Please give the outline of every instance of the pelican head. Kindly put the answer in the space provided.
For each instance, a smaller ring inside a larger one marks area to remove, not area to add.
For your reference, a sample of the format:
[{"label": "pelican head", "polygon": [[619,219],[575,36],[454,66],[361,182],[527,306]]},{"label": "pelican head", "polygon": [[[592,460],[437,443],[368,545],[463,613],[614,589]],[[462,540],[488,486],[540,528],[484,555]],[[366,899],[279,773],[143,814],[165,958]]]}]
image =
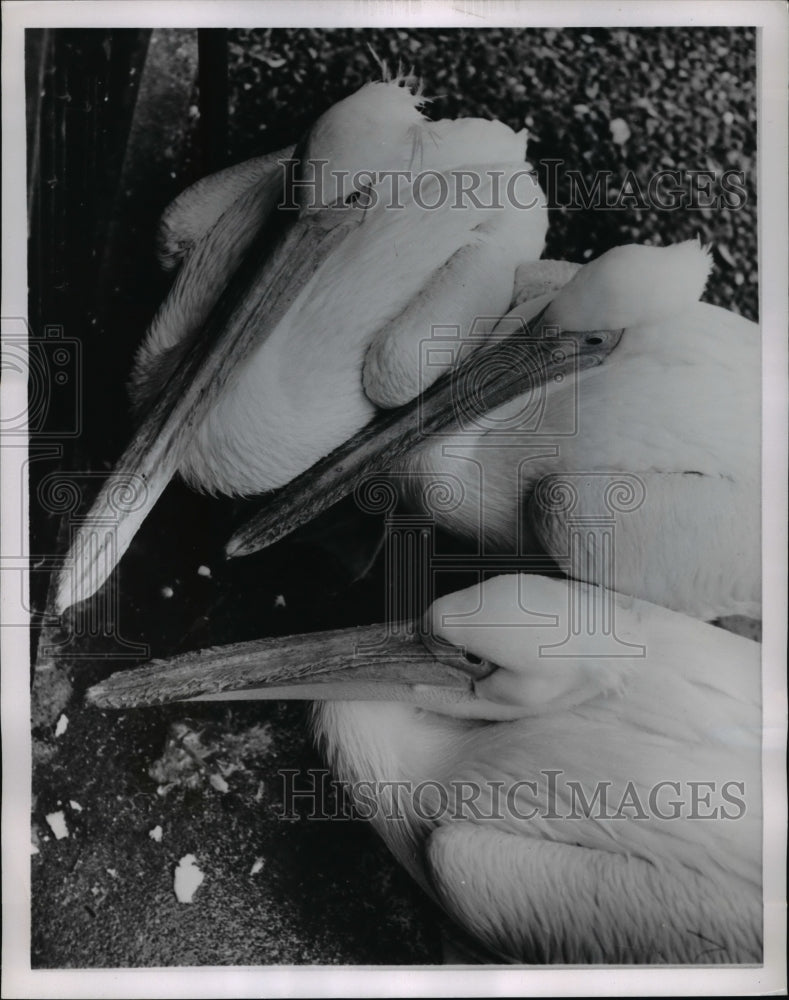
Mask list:
[{"label": "pelican head", "polygon": [[410,77],[399,76],[390,80],[370,82],[353,94],[335,104],[316,121],[304,139],[302,160],[305,169],[313,174],[314,187],[308,200],[305,195],[310,187],[304,186],[297,198],[304,208],[329,207],[362,191],[362,178],[368,187],[379,173],[386,170],[407,170],[413,166],[426,120],[420,109],[425,103],[419,82]]},{"label": "pelican head", "polygon": [[[400,702],[451,717],[493,721],[511,720],[567,707],[601,692],[621,687],[623,667],[594,655],[571,658],[569,663],[541,656],[568,630],[571,610],[567,582],[535,576],[507,574],[436,600],[420,621],[374,625],[203,650],[149,665],[136,672],[118,674],[89,691],[89,700],[100,706],[127,707],[177,700],[239,700],[280,699]],[[632,634],[639,616],[628,600],[617,597],[620,633]],[[575,584],[591,608],[600,591],[585,584]]]},{"label": "pelican head", "polygon": [[[655,673],[657,683],[669,684],[668,674],[680,676],[685,665],[675,654],[685,642],[699,641],[699,633],[710,648],[759,649],[756,645],[669,610],[589,584],[525,574],[501,575],[436,600],[420,621],[380,624],[209,648],[114,675],[89,691],[88,700],[101,707],[124,708],[182,700],[241,700],[280,699],[400,702],[449,717],[472,720],[507,721],[564,711],[596,697],[621,697],[634,676]],[[719,665],[721,684],[731,683],[723,664]],[[711,669],[712,653],[703,659],[704,670]],[[570,641],[574,631],[584,636],[580,642]],[[743,691],[753,679],[743,680]]]},{"label": "pelican head", "polygon": [[687,309],[701,297],[712,265],[709,249],[704,247],[696,239],[664,247],[633,244],[615,247],[580,269],[570,280],[548,310],[548,318],[564,330],[642,327],[668,318]]},{"label": "pelican head", "polygon": [[[477,118],[429,120],[420,111],[429,100],[423,96],[421,81],[409,75],[398,76],[369,83],[353,94],[334,105],[317,120],[305,138],[301,160],[315,180],[315,202],[311,207],[330,207],[379,184],[389,182],[397,172],[407,174],[409,182],[420,172],[486,164],[509,163],[524,164],[526,154],[527,130],[515,132],[502,122]],[[303,197],[297,197],[303,207],[307,207]]]}]

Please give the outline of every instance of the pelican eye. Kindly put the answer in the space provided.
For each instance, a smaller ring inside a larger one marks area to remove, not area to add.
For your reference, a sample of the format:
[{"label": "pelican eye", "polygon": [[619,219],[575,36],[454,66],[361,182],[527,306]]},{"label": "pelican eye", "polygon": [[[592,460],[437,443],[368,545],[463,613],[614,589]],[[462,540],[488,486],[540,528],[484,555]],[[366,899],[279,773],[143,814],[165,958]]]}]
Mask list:
[{"label": "pelican eye", "polygon": [[475,680],[480,680],[488,676],[498,668],[498,665],[488,660],[469,652],[463,652],[458,654],[458,664],[461,669],[467,668],[473,676]]},{"label": "pelican eye", "polygon": [[603,343],[603,338],[598,335],[590,335],[585,338],[586,344],[591,345],[599,345]]},{"label": "pelican eye", "polygon": [[498,665],[454,645],[431,633],[422,635],[422,640],[425,645],[439,661],[455,667],[460,670],[466,672],[476,680],[480,680],[496,670]]}]

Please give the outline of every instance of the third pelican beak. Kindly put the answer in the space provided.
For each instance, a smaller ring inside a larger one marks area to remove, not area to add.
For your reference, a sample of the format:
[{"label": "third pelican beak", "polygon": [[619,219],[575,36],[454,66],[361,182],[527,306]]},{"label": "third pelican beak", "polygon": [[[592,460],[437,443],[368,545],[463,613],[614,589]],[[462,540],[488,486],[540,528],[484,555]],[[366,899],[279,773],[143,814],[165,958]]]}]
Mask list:
[{"label": "third pelican beak", "polygon": [[380,624],[286,637],[278,637],[203,649],[166,660],[157,660],[139,669],[116,673],[87,691],[87,700],[98,708],[126,709],[184,701],[301,699],[320,700],[335,698],[373,700],[387,697],[387,691],[402,698],[404,690],[424,685],[470,691],[474,680],[490,672],[490,665],[475,665],[450,654],[439,658],[421,638],[415,626],[408,621],[386,625]]}]

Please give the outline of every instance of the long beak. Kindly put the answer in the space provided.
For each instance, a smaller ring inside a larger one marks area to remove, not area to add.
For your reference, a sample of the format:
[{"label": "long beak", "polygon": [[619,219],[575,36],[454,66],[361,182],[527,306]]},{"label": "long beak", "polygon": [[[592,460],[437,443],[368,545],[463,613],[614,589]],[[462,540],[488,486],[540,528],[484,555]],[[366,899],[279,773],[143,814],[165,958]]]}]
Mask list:
[{"label": "long beak", "polygon": [[167,660],[157,660],[140,669],[117,673],[87,691],[87,701],[98,708],[126,709],[184,701],[297,699],[320,700],[336,698],[374,700],[390,697],[402,698],[407,689],[426,685],[470,692],[474,679],[484,676],[492,670],[488,664],[473,665],[447,655],[439,660],[420,639],[412,624],[405,622],[393,626],[373,625],[280,638],[270,638],[200,650]]},{"label": "long beak", "polygon": [[[323,260],[344,237],[363,220],[361,209],[344,206],[302,212],[272,242],[271,229],[263,226],[190,347],[188,354],[158,395],[152,409],[101,490],[87,516],[76,533],[55,588],[54,609],[57,614],[94,594],[112,573],[142,523],[177,470],[196,430],[222,390],[251,351],[266,339]],[[282,197],[283,181],[279,173],[260,183],[260,205],[272,213]]]},{"label": "long beak", "polygon": [[458,428],[518,396],[539,391],[541,387],[603,363],[618,344],[624,330],[560,331],[545,319],[547,307],[527,326],[521,318],[511,324],[515,329],[497,328],[490,340],[407,405],[380,414],[355,435],[265,501],[261,510],[233,534],[224,551],[229,558],[247,555],[271,545],[353,492],[364,479],[384,473],[431,435]]}]

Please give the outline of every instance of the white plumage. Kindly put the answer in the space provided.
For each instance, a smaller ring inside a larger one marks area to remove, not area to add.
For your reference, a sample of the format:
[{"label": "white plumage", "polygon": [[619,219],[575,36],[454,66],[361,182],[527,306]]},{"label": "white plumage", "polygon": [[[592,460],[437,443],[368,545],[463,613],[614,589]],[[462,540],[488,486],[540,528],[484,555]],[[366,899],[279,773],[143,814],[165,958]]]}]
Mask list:
[{"label": "white plumage", "polygon": [[[541,388],[546,400],[539,424],[518,427],[517,416],[528,404],[521,396],[490,414],[486,431],[449,433],[414,451],[402,468],[401,483],[413,507],[423,503],[425,476],[450,476],[462,485],[464,502],[435,514],[442,525],[495,551],[513,552],[522,538],[527,553],[544,549],[574,576],[602,583],[706,620],[734,613],[760,617],[759,495],[760,341],[756,325],[726,310],[699,302],[711,264],[708,253],[694,242],[663,248],[636,245],[616,248],[586,266],[537,260],[544,234],[542,198],[535,184],[536,209],[457,207],[446,198],[438,210],[426,211],[403,191],[403,210],[388,209],[383,190],[361,225],[328,257],[266,342],[254,354],[199,427],[181,470],[189,481],[205,489],[253,495],[283,485],[363,427],[377,410],[407,403],[439,375],[442,367],[422,365],[432,328],[457,326],[466,338],[476,317],[504,316],[493,335],[504,334],[548,305],[547,317],[561,330],[626,329],[621,343],[605,364],[564,383]],[[497,122],[465,121],[428,124],[407,118],[408,147],[419,135],[420,169],[443,169],[423,186],[421,200],[434,204],[449,167],[472,163],[482,137],[487,164],[477,196],[486,205],[493,196],[490,168],[510,177],[523,170],[524,139]],[[544,477],[570,473],[574,485],[585,471],[594,474],[582,485],[574,516],[603,514],[604,473],[637,475],[646,494],[638,509],[618,515],[615,578],[597,561],[591,572],[589,549],[568,550],[568,514],[544,510],[538,487]],[[139,390],[159,378],[165,353],[187,327],[177,285],[146,341],[134,379]],[[210,233],[212,257],[186,257],[183,286],[204,288],[206,267],[226,267],[220,246],[248,193],[231,205]],[[345,170],[353,161],[331,130],[336,107],[314,129],[313,148],[323,140]],[[399,102],[413,100],[401,86],[371,85],[377,101],[393,93]],[[244,206],[242,214],[251,233],[257,223]],[[491,331],[489,322],[473,326],[476,336]],[[365,100],[365,89],[348,101]]]},{"label": "white plumage", "polygon": [[[732,312],[697,301],[706,280],[710,259],[698,244],[691,242],[665,248],[622,246],[577,271],[549,306],[548,316],[562,329],[626,328],[620,343],[604,364],[545,390],[545,406],[536,429],[517,430],[524,399],[518,398],[489,414],[489,430],[446,435],[415,454],[409,466],[421,472],[437,471],[455,477],[463,484],[464,502],[441,516],[452,530],[472,538],[483,535],[489,551],[513,551],[521,529],[577,577],[588,580],[587,549],[581,548],[568,563],[568,519],[607,513],[602,496],[617,472],[639,477],[645,493],[641,506],[616,517],[615,589],[706,620],[733,613],[760,617],[760,395],[761,389],[759,327]],[[569,474],[580,498],[573,512],[550,512],[536,490],[543,477]],[[528,320],[550,301],[550,295],[526,300],[503,319],[496,332],[506,331],[513,321]],[[518,295],[529,294],[529,266],[520,269]],[[418,503],[421,493],[416,483],[411,502]]]},{"label": "white plumage", "polygon": [[[401,481],[413,505],[423,502],[425,474],[461,481],[465,498],[450,511],[434,511],[438,522],[494,552],[547,551],[567,572],[705,619],[731,614],[760,615],[759,510],[760,347],[757,326],[725,310],[698,303],[710,265],[706,252],[692,242],[669,248],[622,246],[580,269],[563,262],[539,261],[547,225],[544,199],[525,162],[525,136],[500,123],[474,119],[429,123],[418,110],[422,99],[400,80],[366,85],[320,118],[303,144],[307,182],[316,163],[326,162],[318,184],[298,189],[302,219],[318,218],[326,206],[353,196],[374,197],[361,222],[323,257],[276,322],[197,416],[185,414],[186,431],[170,421],[170,433],[184,449],[167,446],[167,467],[159,474],[141,466],[137,452],[128,471],[147,478],[151,506],[175,468],[202,490],[253,496],[284,485],[361,430],[379,410],[410,401],[454,361],[421,365],[434,326],[485,335],[501,316],[496,335],[549,305],[547,315],[560,330],[625,329],[621,342],[604,365],[558,385],[544,386],[544,408],[538,428],[470,431],[438,437],[412,452]],[[166,216],[161,249],[168,260],[183,256],[183,265],[141,348],[131,383],[137,407],[142,412],[188,357],[190,348],[283,192],[275,154],[205,180],[180,197]],[[568,552],[568,514],[541,505],[540,484],[556,474],[591,475],[581,486],[573,517],[603,514],[604,474],[620,472],[639,478],[646,499],[637,509],[617,516],[615,575],[583,546]],[[65,606],[103,577],[95,566],[74,584],[68,573],[61,582],[58,605]],[[117,529],[117,550],[121,553],[148,508],[140,506]],[[409,183],[394,189],[373,177],[379,171],[409,170]],[[517,414],[525,405],[520,397],[491,414],[487,426]],[[457,199],[469,175],[478,179],[473,198]],[[517,199],[505,194],[512,179],[518,180]]]},{"label": "white plumage", "polygon": [[[430,336],[431,323],[457,324],[467,331],[476,316],[504,314],[512,300],[515,265],[539,258],[547,226],[544,198],[525,161],[526,137],[499,122],[477,119],[429,122],[416,110],[421,99],[396,81],[368,85],[327,112],[311,130],[305,153],[308,163],[328,161],[315,178],[345,177],[345,187],[320,184],[296,192],[316,199],[315,207],[328,205],[353,193],[348,177],[364,170],[366,179],[380,171],[410,171],[408,185],[383,178],[363,195],[375,201],[359,226],[327,257],[265,342],[256,350],[198,428],[180,472],[202,490],[252,495],[283,485],[364,426],[380,405],[396,405],[419,392],[419,375],[412,356],[420,340]],[[182,247],[197,237],[172,290],[146,336],[131,380],[138,408],[143,408],[215,301],[260,226],[259,185],[278,171],[277,157],[267,157],[238,167],[245,189],[237,175],[226,171],[207,187],[199,187],[165,218],[164,246]],[[459,193],[459,169],[473,169],[480,182],[474,198],[491,208],[479,208]],[[493,190],[517,175],[518,200],[533,207],[521,210]],[[388,383],[378,394],[370,388],[383,367]],[[220,215],[202,206],[215,199],[224,210]],[[184,210],[194,200],[194,213]]]},{"label": "white plumage", "polygon": [[[503,576],[437,601],[430,615],[436,634],[499,666],[470,696],[418,691],[407,696],[419,704],[330,701],[315,705],[316,729],[336,776],[349,783],[394,781],[442,783],[448,805],[436,820],[441,796],[433,789],[415,810],[408,795],[400,796],[405,822],[385,821],[394,792],[382,790],[373,824],[400,862],[470,935],[493,956],[515,962],[630,963],[757,962],[761,960],[760,646],[756,643],[658,607],[616,596],[615,622],[620,639],[645,646],[643,659],[541,658],[538,649],[568,634],[568,589],[588,587],[537,577]],[[607,808],[584,818],[579,788],[589,803],[605,783]],[[541,627],[527,618],[525,608],[559,620]],[[474,787],[481,789],[472,807],[457,804]],[[466,616],[454,625],[440,624],[448,616]]]}]

